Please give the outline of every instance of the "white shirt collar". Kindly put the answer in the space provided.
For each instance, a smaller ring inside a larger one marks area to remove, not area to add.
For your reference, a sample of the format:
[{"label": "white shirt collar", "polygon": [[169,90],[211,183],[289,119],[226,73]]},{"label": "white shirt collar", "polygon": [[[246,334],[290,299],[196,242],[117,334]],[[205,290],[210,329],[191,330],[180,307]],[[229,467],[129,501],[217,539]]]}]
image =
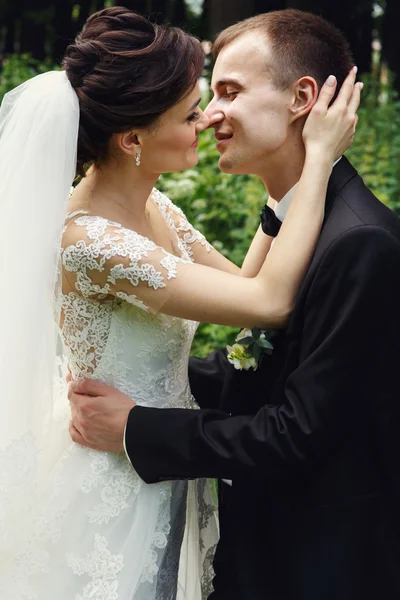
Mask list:
[{"label": "white shirt collar", "polygon": [[[283,221],[286,215],[293,198],[297,186],[297,182],[286,194],[281,200],[280,203],[276,202],[274,210],[276,215],[279,220]],[[335,161],[334,166],[340,161],[342,157],[341,157]]]}]

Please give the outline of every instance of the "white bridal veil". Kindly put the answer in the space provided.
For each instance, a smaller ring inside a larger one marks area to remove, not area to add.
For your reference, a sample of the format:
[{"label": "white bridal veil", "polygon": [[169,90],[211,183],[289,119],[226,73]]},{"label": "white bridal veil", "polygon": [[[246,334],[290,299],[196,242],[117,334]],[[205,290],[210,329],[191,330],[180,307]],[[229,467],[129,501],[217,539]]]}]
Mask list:
[{"label": "white bridal veil", "polygon": [[46,467],[41,460],[56,412],[54,384],[56,374],[57,330],[54,299],[56,294],[59,250],[68,196],[75,175],[79,116],[78,99],[64,72],[54,71],[35,77],[6,95],[0,109],[0,398],[0,590],[4,589],[3,569],[8,572],[9,562],[15,553],[14,545],[21,544],[40,477]]}]

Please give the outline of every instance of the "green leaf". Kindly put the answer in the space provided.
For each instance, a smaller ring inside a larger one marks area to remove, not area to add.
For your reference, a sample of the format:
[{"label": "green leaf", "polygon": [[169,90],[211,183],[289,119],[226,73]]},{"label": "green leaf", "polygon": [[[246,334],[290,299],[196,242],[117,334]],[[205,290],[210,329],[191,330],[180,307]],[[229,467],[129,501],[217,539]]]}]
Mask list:
[{"label": "green leaf", "polygon": [[251,337],[250,336],[246,336],[246,337],[240,339],[237,343],[244,345],[248,345],[253,344],[255,340]]},{"label": "green leaf", "polygon": [[274,347],[270,341],[266,339],[260,339],[257,341],[257,345],[258,345],[264,349],[268,349],[272,351],[274,348]]},{"label": "green leaf", "polygon": [[261,334],[260,330],[257,328],[253,328],[252,331],[252,335],[255,341],[256,339],[256,342],[259,338]]},{"label": "green leaf", "polygon": [[252,350],[252,354],[256,360],[258,362],[263,352],[262,348],[256,344],[255,344]]}]

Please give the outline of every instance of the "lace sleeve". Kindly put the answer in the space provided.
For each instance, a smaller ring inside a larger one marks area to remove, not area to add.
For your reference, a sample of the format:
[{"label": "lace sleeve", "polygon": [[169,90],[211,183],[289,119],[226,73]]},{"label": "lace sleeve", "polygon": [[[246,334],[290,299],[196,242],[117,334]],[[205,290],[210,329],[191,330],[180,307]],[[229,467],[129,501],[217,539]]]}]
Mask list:
[{"label": "lace sleeve", "polygon": [[178,264],[188,262],[169,253],[150,240],[131,230],[125,229],[121,225],[97,216],[82,216],[72,220],[66,227],[63,238],[62,261],[65,278],[71,287],[84,297],[102,300],[108,296],[118,297],[145,310],[158,312],[169,296],[168,281],[176,277]]},{"label": "lace sleeve", "polygon": [[266,328],[279,326],[286,315],[285,291],[287,286],[286,282],[282,285],[283,291],[275,284],[276,280],[270,277],[268,268],[259,278],[244,278],[194,261],[185,253],[180,257],[170,254],[150,240],[133,231],[98,216],[75,216],[67,225],[63,237],[62,254],[64,293],[75,292],[86,298],[100,300],[112,297],[120,298],[143,309],[156,313],[160,312],[184,319],[244,327],[260,326]]},{"label": "lace sleeve", "polygon": [[176,232],[179,238],[181,244],[186,253],[198,263],[203,263],[201,255],[210,253],[213,249],[212,245],[208,242],[203,234],[191,225],[182,210],[178,207],[166,196],[158,190],[153,190],[153,197],[163,216],[172,230]]}]

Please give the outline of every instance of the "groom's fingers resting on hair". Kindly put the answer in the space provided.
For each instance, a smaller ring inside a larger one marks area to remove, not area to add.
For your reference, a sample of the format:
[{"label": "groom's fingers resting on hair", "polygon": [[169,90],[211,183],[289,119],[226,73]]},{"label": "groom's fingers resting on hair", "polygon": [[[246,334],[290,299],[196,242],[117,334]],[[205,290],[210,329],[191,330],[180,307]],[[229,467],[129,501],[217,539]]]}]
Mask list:
[{"label": "groom's fingers resting on hair", "polygon": [[72,420],[69,429],[72,440],[79,444],[93,449],[112,452],[124,452],[123,442],[125,427],[130,411],[136,405],[133,400],[121,392],[105,384],[90,380],[70,383],[68,395],[71,407]]}]

